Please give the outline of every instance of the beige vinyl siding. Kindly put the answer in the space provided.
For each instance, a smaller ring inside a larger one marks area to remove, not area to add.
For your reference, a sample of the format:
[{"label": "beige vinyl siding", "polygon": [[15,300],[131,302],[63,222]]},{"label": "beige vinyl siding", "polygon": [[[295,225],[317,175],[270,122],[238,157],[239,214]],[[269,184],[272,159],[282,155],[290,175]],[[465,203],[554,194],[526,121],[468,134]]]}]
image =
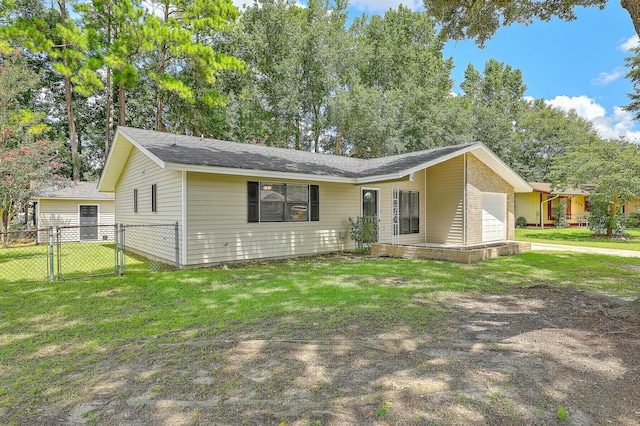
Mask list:
[{"label": "beige vinyl siding", "polygon": [[466,224],[467,232],[466,245],[482,243],[482,192],[506,194],[506,239],[511,240],[515,239],[515,222],[514,191],[512,186],[476,157],[470,153],[466,155],[467,166],[466,170],[467,180],[466,184],[467,198]]},{"label": "beige vinyl siding", "polygon": [[[359,187],[349,184],[319,183],[320,199],[320,221],[298,222],[249,223],[247,219],[248,202],[247,181],[260,181],[316,184],[315,182],[253,178],[189,172],[187,176],[187,215],[188,265],[239,261],[263,258],[275,258],[331,252],[354,247],[350,239],[348,217],[360,215]],[[340,230],[345,232],[345,240],[339,238]]]},{"label": "beige vinyl siding", "polygon": [[521,193],[515,194],[515,214],[516,218],[523,217],[526,219],[527,224],[534,225],[540,225],[540,210],[541,194],[537,192],[531,193]]},{"label": "beige vinyl siding", "polygon": [[[98,225],[115,225],[114,202],[109,200],[82,200],[48,199],[39,199],[38,204],[38,228],[59,227],[72,227],[79,226],[79,205],[98,205]],[[65,232],[65,239],[69,241],[77,241],[80,239],[78,229],[70,229]],[[113,241],[113,232],[110,228],[107,232],[99,231],[99,237],[102,241],[102,235],[107,235],[107,241]]]},{"label": "beige vinyl siding", "polygon": [[426,186],[426,242],[440,244],[463,244],[464,222],[464,167],[463,156],[459,156],[452,159],[431,167],[427,169]]},{"label": "beige vinyl siding", "polygon": [[[133,149],[127,161],[115,190],[116,220],[118,224],[126,224],[144,225],[153,224],[174,224],[178,222],[181,229],[182,207],[182,174],[178,171],[164,170],[137,149]],[[126,240],[128,246],[143,253],[173,262],[175,258],[175,233],[169,228],[152,228],[137,228],[127,231]],[[157,212],[151,212],[151,184],[157,184]],[[133,189],[138,189],[138,213],[133,212]],[[180,246],[180,252],[182,253],[181,238],[179,238]]]}]

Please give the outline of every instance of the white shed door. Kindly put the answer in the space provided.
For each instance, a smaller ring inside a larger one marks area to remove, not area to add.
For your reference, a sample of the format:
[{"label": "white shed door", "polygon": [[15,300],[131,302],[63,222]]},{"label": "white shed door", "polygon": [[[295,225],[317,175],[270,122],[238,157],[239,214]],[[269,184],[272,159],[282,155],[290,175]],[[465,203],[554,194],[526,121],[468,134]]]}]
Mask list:
[{"label": "white shed door", "polygon": [[507,198],[506,194],[498,193],[482,193],[482,241],[486,242],[501,241],[505,240],[506,234],[506,204]]}]

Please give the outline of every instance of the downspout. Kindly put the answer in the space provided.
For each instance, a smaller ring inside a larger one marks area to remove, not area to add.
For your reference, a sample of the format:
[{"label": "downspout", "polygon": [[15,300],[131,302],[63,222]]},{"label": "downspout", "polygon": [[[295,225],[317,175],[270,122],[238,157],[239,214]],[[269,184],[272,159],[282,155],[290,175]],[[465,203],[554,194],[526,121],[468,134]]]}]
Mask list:
[{"label": "downspout", "polygon": [[556,195],[555,197],[549,198],[545,200],[540,203],[540,221],[541,227],[543,230],[544,226],[544,222],[543,213],[544,209],[543,206],[544,204],[560,197],[560,195]]},{"label": "downspout", "polygon": [[463,155],[463,215],[463,245],[466,246],[467,244],[467,190],[466,192],[467,186],[467,155],[466,151]]},{"label": "downspout", "polygon": [[424,208],[425,206],[424,213],[425,211],[424,220],[424,241],[425,245],[427,242],[427,170],[425,167],[424,172]]},{"label": "downspout", "polygon": [[187,261],[187,203],[187,172],[183,170],[182,173],[182,249],[181,256],[183,265],[186,265]]}]

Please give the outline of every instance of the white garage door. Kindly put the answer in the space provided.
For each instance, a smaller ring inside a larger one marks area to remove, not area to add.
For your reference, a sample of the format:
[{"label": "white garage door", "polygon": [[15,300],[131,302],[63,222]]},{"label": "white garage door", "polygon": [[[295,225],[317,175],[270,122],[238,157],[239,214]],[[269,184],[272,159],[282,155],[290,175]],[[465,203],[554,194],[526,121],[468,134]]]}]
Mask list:
[{"label": "white garage door", "polygon": [[498,193],[482,193],[482,242],[503,241],[506,237],[506,194]]}]

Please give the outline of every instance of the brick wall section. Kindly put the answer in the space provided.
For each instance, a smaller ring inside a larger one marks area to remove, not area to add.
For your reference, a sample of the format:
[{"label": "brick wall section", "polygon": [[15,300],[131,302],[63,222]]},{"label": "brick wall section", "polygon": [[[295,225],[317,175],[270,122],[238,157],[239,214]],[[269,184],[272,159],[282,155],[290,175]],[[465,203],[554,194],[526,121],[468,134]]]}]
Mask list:
[{"label": "brick wall section", "polygon": [[468,264],[503,256],[517,254],[531,250],[531,244],[527,242],[507,242],[509,243],[490,244],[469,249],[463,248],[443,248],[420,246],[392,245],[377,243],[371,245],[371,255],[379,257],[389,257],[411,259],[424,259],[441,260]]},{"label": "brick wall section", "polygon": [[474,154],[466,154],[467,168],[467,197],[466,201],[467,209],[466,220],[467,240],[467,244],[477,244],[482,243],[482,192],[507,193],[507,227],[506,238],[509,240],[515,240],[515,219],[514,194],[513,187],[473,155]]}]

